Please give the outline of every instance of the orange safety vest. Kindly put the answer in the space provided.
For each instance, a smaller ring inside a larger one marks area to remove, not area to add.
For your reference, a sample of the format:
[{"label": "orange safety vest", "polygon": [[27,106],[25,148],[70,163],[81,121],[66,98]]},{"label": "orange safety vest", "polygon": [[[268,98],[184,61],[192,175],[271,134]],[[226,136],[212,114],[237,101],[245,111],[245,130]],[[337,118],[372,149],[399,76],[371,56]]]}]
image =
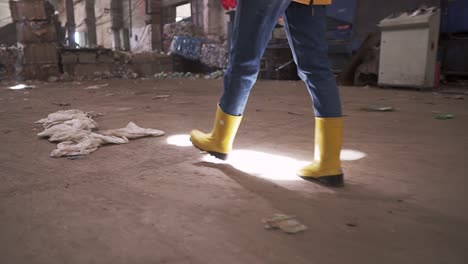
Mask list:
[{"label": "orange safety vest", "polygon": [[293,0],[293,1],[304,4],[309,5],[313,4],[314,5],[330,5],[332,2],[332,0]]}]

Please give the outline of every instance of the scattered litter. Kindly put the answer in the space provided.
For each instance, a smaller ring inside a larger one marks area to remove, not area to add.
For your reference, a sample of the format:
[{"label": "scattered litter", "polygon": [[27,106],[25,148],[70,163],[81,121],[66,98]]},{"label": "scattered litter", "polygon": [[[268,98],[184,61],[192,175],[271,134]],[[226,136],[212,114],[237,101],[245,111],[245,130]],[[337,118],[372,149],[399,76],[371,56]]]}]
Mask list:
[{"label": "scattered litter", "polygon": [[436,115],[434,118],[438,120],[446,120],[453,119],[454,117],[454,115],[448,114],[442,114],[440,115]]},{"label": "scattered litter", "polygon": [[53,105],[60,106],[69,106],[72,104],[68,103],[52,103]]},{"label": "scattered litter", "polygon": [[153,77],[153,78],[158,79],[168,79],[187,78],[194,78],[194,75],[190,72],[185,72],[187,73],[181,72],[171,72],[165,73],[167,72],[163,72],[159,73],[156,73]]},{"label": "scattered litter", "polygon": [[59,79],[59,78],[55,76],[51,76],[48,78],[48,82],[53,83],[57,82]]},{"label": "scattered litter", "polygon": [[220,70],[212,72],[206,75],[198,74],[194,74],[190,72],[162,72],[154,74],[153,77],[155,79],[178,79],[182,78],[199,79],[203,78],[209,80],[221,79],[224,77],[225,71],[221,70]]},{"label": "scattered litter", "polygon": [[289,112],[287,113],[291,115],[296,115],[300,116],[305,115],[301,113]]},{"label": "scattered litter", "polygon": [[9,87],[9,89],[14,90],[29,89],[36,88],[34,87],[36,86],[32,85],[19,84],[14,86]]},{"label": "scattered litter", "polygon": [[453,98],[459,100],[463,100],[466,98],[462,95],[457,95]]},{"label": "scattered litter", "polygon": [[[50,114],[45,118],[41,119],[36,122],[37,124],[41,124],[45,127],[43,128],[48,128],[64,122],[78,119],[81,120],[93,120],[90,118],[94,117],[94,115],[90,113],[79,111],[81,110],[77,110],[71,109],[73,110],[66,110],[58,111],[54,113]],[[97,124],[94,123],[95,125],[92,129],[97,127]]]},{"label": "scattered litter", "polygon": [[99,125],[92,118],[100,114],[92,112],[85,112],[75,109],[70,110],[58,111],[36,122],[43,125],[44,130],[36,135],[48,138],[50,142],[59,142],[56,149],[50,153],[50,157],[57,157],[87,155],[97,150],[101,145],[108,144],[125,144],[129,142],[129,139],[133,139],[148,136],[160,136],[164,135],[164,131],[146,128],[142,128],[131,122],[124,128],[100,131],[95,131]]},{"label": "scattered litter", "polygon": [[69,82],[73,81],[73,77],[68,73],[66,72],[62,74],[59,79],[61,80],[59,81],[65,82]]},{"label": "scattered litter", "polygon": [[106,87],[110,84],[107,83],[105,84],[98,85],[94,85],[84,88],[87,90],[98,89]]},{"label": "scattered litter", "polygon": [[130,139],[134,139],[147,136],[154,136],[152,137],[160,136],[164,135],[164,132],[160,130],[153,129],[147,128],[142,128],[138,126],[134,123],[130,121],[126,127],[117,129],[107,130],[99,132],[100,133],[104,135],[119,137]]},{"label": "scattered litter", "polygon": [[212,80],[217,79],[223,79],[225,74],[225,71],[223,70],[217,70],[219,71],[215,71],[209,74],[204,77],[206,79]]},{"label": "scattered litter", "polygon": [[118,110],[116,111],[126,111],[134,109],[131,107],[121,107],[116,109]]},{"label": "scattered litter", "polygon": [[157,96],[150,98],[154,100],[157,99],[168,98],[172,95],[157,95]]},{"label": "scattered litter", "polygon": [[302,224],[297,220],[296,220],[294,216],[290,216],[282,214],[274,214],[272,218],[262,220],[262,221],[265,225],[265,229],[280,229],[286,233],[291,234],[293,234],[304,231],[308,228],[306,226]]},{"label": "scattered litter", "polygon": [[345,224],[349,227],[356,227],[359,226],[355,223],[347,223]]},{"label": "scattered litter", "polygon": [[392,107],[387,106],[381,107],[383,106],[372,106],[370,107],[362,108],[363,111],[372,112],[391,112],[396,111],[396,109]]}]

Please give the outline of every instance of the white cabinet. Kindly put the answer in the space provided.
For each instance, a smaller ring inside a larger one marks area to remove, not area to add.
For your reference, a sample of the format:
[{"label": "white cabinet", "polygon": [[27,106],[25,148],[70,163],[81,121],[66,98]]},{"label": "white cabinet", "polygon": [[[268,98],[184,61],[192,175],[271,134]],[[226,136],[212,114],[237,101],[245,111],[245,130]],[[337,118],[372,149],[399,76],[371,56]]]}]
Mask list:
[{"label": "white cabinet", "polygon": [[382,31],[379,72],[379,78],[378,82],[380,86],[410,87],[419,88],[433,88],[435,85],[437,68],[436,70],[438,45],[440,25],[440,11],[437,7],[436,8],[422,9],[412,13],[405,13],[399,16],[393,17],[389,17],[381,21],[379,25]]}]

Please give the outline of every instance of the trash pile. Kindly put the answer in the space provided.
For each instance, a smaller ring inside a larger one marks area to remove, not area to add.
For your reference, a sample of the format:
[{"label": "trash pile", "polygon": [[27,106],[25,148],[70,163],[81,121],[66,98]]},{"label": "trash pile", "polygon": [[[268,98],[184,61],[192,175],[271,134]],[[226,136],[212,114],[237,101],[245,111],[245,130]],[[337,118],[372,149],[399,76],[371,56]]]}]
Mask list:
[{"label": "trash pile", "polygon": [[[101,48],[96,48],[94,49],[65,49],[60,51],[61,62],[63,66],[64,73],[67,73],[65,80],[61,77],[59,79],[64,81],[69,80],[96,80],[117,78],[124,79],[134,79],[140,76],[136,73],[132,62],[134,54],[127,52],[117,51]],[[151,56],[147,56],[149,61],[150,57]]]},{"label": "trash pile", "polygon": [[[118,51],[114,51],[114,68],[112,72],[113,77],[125,79],[134,79],[139,77],[137,73],[136,73],[130,68],[130,64],[132,63],[133,58],[133,54],[128,52]],[[104,78],[106,77],[105,75]]]},{"label": "trash pile", "polygon": [[208,43],[202,45],[200,57],[200,61],[204,64],[211,67],[221,68],[222,69],[226,68],[227,64],[227,50],[225,46],[218,44]]},{"label": "trash pile", "polygon": [[222,44],[210,42],[212,41],[206,38],[187,36],[175,36],[171,44],[170,48],[170,52],[179,56],[186,59],[194,61],[199,61],[204,64],[211,67],[221,68],[222,69],[226,67],[227,63],[227,48]]},{"label": "trash pile", "polygon": [[199,61],[208,66],[223,69],[227,66],[227,54],[226,41],[221,37],[205,36],[196,28],[190,20],[183,20],[178,22],[164,25],[164,38],[166,50],[173,54],[177,55],[183,58],[194,61]]},{"label": "trash pile", "polygon": [[201,34],[198,28],[194,26],[191,20],[190,20],[185,19],[180,21],[172,23],[166,24],[163,27],[163,35],[164,39],[172,40],[175,36],[181,35],[190,36],[200,36]]},{"label": "trash pile", "polygon": [[195,61],[200,60],[203,41],[205,41],[199,37],[185,36],[181,35],[179,36],[175,36],[172,42],[170,49],[171,52],[180,56],[186,59]]},{"label": "trash pile", "polygon": [[170,79],[189,78],[200,78],[201,75],[197,74],[196,75],[190,72],[160,72],[162,73],[157,73],[152,77],[155,79]]},{"label": "trash pile", "polygon": [[200,74],[196,74],[189,72],[165,72],[157,73],[152,77],[155,79],[177,79],[186,78],[195,79],[199,79],[203,78],[209,80],[221,79],[224,77],[224,73],[226,73],[222,70],[218,70],[213,72],[206,75]]},{"label": "trash pile", "polygon": [[47,138],[51,142],[59,142],[56,149],[51,152],[50,156],[55,158],[69,156],[88,155],[98,149],[101,145],[108,144],[125,144],[129,142],[129,139],[134,139],[149,136],[155,137],[164,135],[164,131],[146,128],[141,128],[131,121],[125,128],[98,131],[98,124],[93,118],[102,115],[92,112],[85,112],[74,109],[69,110],[63,110],[50,114],[45,118],[38,120],[36,124],[42,124],[44,130],[36,135],[42,138]]},{"label": "trash pile", "polygon": [[213,80],[218,79],[223,79],[225,72],[224,70],[219,70],[215,71],[209,74],[205,75],[205,79]]}]

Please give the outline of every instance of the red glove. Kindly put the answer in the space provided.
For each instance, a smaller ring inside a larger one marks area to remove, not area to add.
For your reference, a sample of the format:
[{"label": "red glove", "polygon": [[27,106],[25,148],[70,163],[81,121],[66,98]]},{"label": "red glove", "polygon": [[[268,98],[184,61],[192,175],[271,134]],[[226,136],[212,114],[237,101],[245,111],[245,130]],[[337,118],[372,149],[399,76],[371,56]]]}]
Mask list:
[{"label": "red glove", "polygon": [[236,8],[237,5],[237,1],[235,0],[220,0],[221,4],[225,10],[233,9]]}]

